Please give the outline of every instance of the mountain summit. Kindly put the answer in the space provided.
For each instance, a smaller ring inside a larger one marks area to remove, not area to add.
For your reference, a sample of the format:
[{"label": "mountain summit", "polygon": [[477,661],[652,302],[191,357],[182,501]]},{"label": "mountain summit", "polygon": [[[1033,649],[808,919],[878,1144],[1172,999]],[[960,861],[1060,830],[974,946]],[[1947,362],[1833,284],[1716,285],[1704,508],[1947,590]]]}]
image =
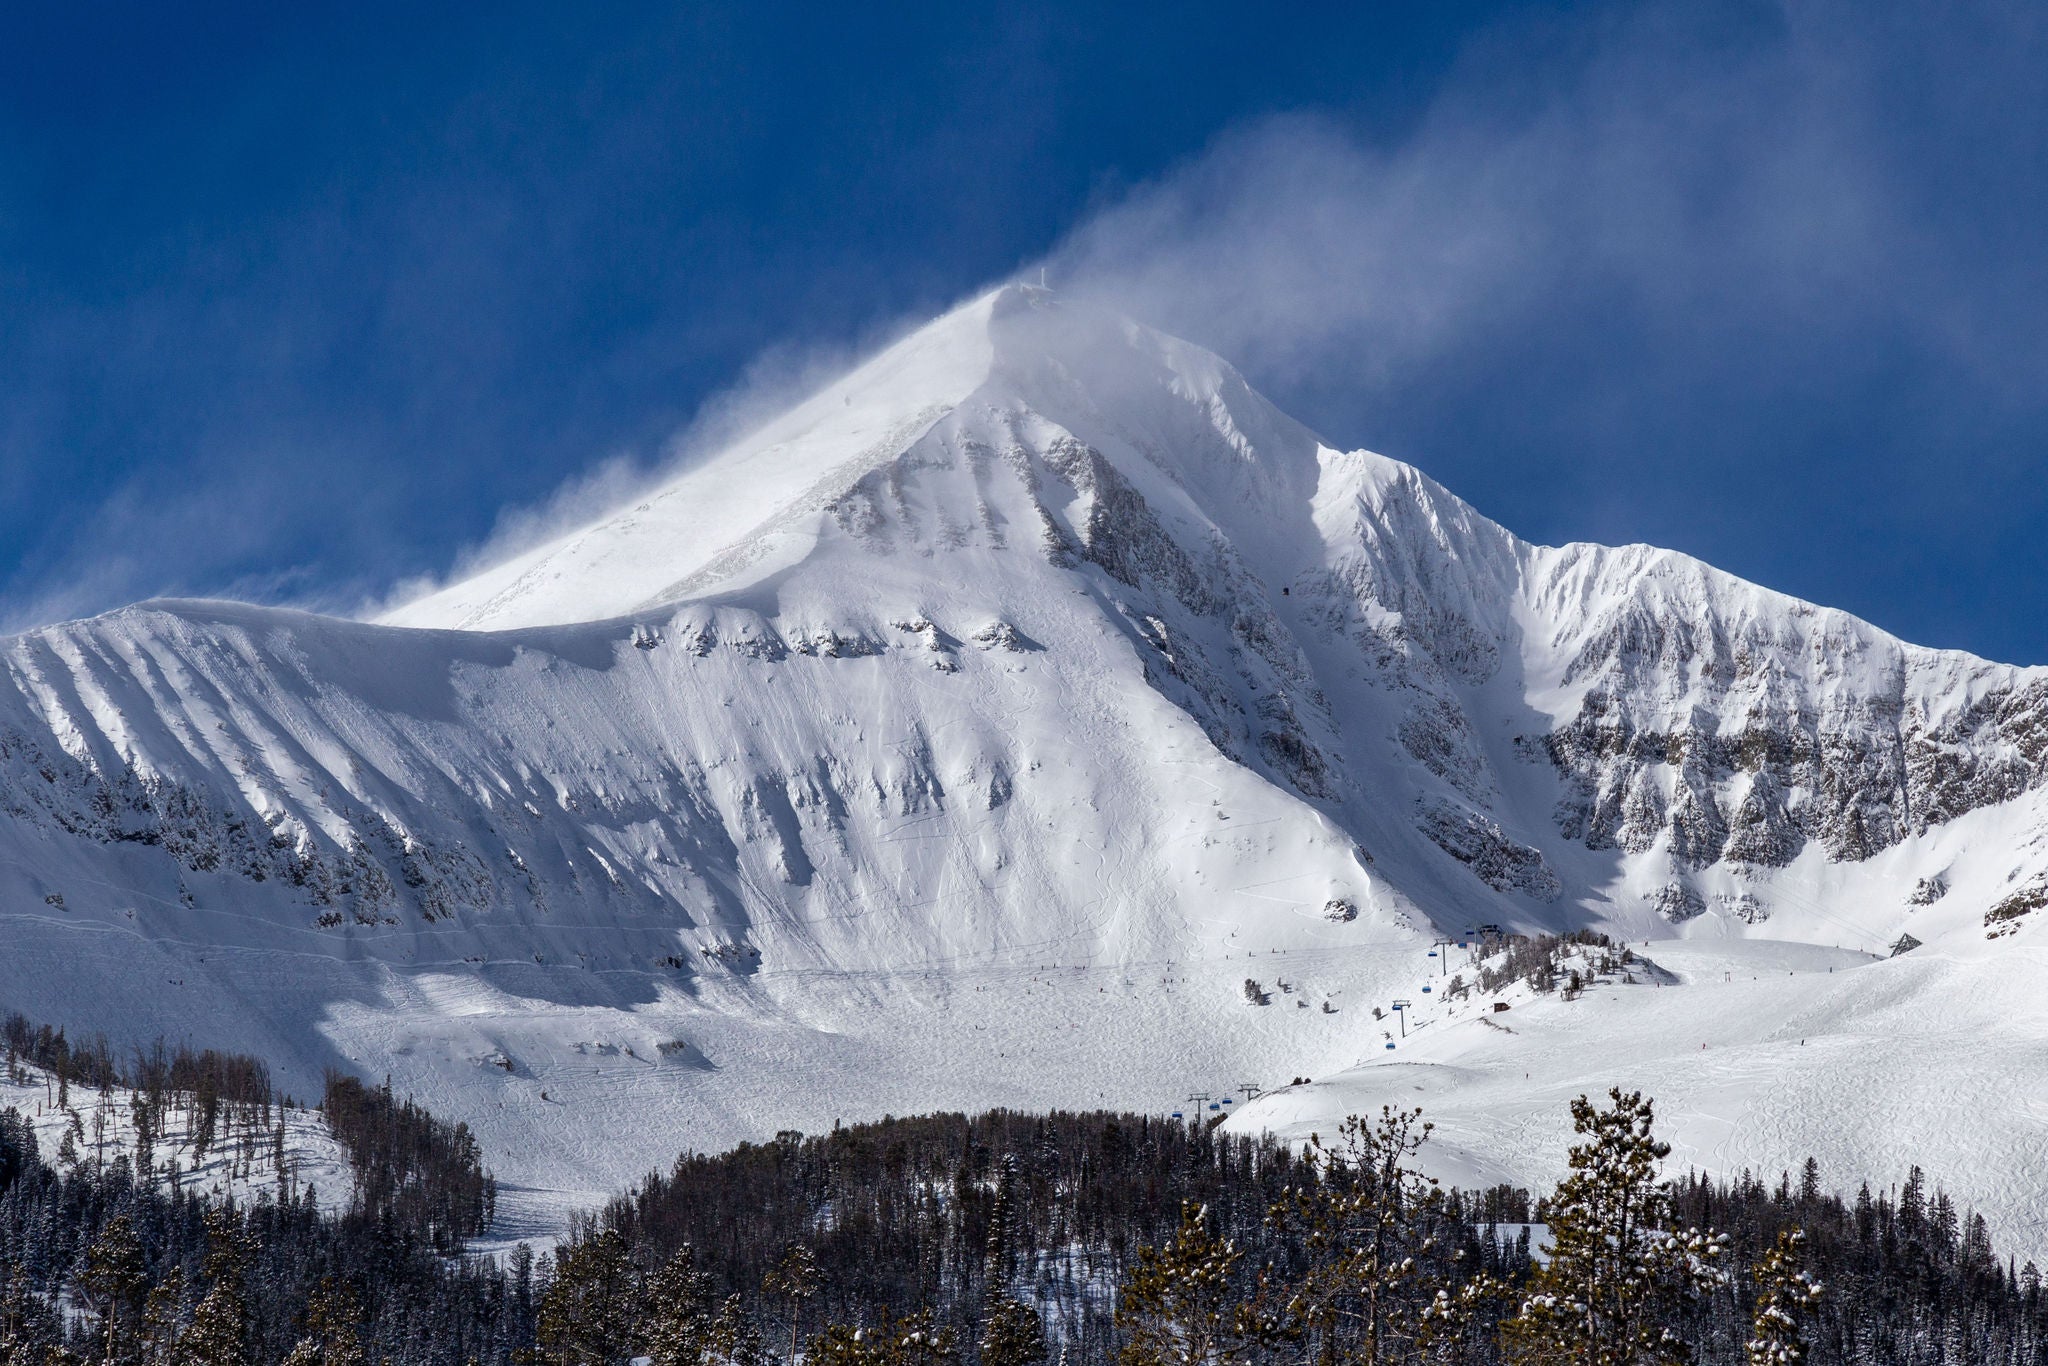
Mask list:
[{"label": "mountain summit", "polygon": [[[1701,1122],[1678,1136],[1701,1165],[1795,1166],[1811,1150],[1846,1173],[1931,1147],[1908,1099],[1937,1071],[1932,1019],[2005,1084],[2039,1073],[2041,908],[2048,903],[2048,674],[1905,645],[1870,626],[1649,547],[1531,546],[1406,464],[1324,444],[1202,349],[1034,288],[1007,286],[955,310],[634,505],[366,624],[222,603],[157,602],[0,641],[0,994],[36,1016],[138,1039],[160,1032],[266,1052],[298,1079],[331,1064],[391,1075],[472,1123],[539,1221],[697,1146],[859,1115],[988,1104],[1162,1106],[1249,1078],[1345,1075],[1344,1104],[1434,1082],[1491,1098],[1460,1130],[1469,1175],[1521,1179],[1516,1153],[1562,1146],[1528,1130],[1520,1100],[1626,1073],[1662,1076]],[[1610,1004],[1533,1003],[1512,1028],[1456,1014],[1433,942],[1488,923],[1524,933],[1587,929],[1625,940],[1662,965]],[[2039,1191],[1957,1175],[1947,1183],[1990,1209],[2048,1215]],[[1828,1134],[1755,1121],[1763,1075],[1785,1110],[1842,1118]],[[1702,1033],[1742,974],[1741,1037]],[[1260,1113],[1275,1124],[1324,1122],[1303,1094]],[[1986,1124],[1987,1172],[2025,1126]],[[1779,1047],[1809,1037],[1859,1040],[1853,1070],[1840,1050]],[[1729,1049],[1733,1073],[1704,1070],[1705,1043]],[[1386,1010],[1410,1000],[1415,1048]],[[1879,962],[1908,933],[1923,949]]]},{"label": "mountain summit", "polygon": [[[933,322],[729,448],[699,463],[625,509],[389,613],[389,625],[491,629],[592,620],[654,610],[715,591],[738,592],[824,550],[821,541],[859,536],[876,492],[913,469],[961,452],[1018,450],[1064,439],[1113,447],[1139,442],[1164,473],[1189,485],[1198,502],[1218,503],[1275,482],[1305,496],[1314,486],[1316,440],[1249,389],[1235,371],[1211,354],[1123,319],[1064,303],[1044,289],[1012,284],[980,297]],[[978,494],[975,516],[987,519],[1007,489]]]}]

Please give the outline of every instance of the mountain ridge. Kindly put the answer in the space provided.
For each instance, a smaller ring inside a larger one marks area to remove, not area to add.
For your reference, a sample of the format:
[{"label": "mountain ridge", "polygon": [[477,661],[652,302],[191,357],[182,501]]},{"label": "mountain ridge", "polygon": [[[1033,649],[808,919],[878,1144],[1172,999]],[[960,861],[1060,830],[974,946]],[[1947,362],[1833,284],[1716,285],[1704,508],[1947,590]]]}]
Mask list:
[{"label": "mountain ridge", "polygon": [[[1919,971],[1866,963],[1904,933],[2003,982],[2041,950],[2031,895],[2048,884],[2048,674],[1906,645],[1871,626],[1650,547],[1533,546],[1400,461],[1330,448],[1201,348],[1016,285],[968,303],[631,506],[367,624],[234,604],[165,600],[0,640],[0,992],[33,1016],[142,1037],[185,1034],[277,1056],[288,1077],[339,1064],[445,1091],[547,1218],[666,1159],[678,1131],[704,1143],[918,1104],[1159,1102],[1232,1074],[1327,1074],[1378,1059],[1388,1026],[1367,1010],[1409,992],[1428,941],[1487,921],[1528,932],[1594,926],[1631,940],[1846,946],[1787,970]],[[1242,986],[1281,969],[1326,1009],[1260,1012]],[[2018,1007],[2015,1039],[2048,1023]]]}]

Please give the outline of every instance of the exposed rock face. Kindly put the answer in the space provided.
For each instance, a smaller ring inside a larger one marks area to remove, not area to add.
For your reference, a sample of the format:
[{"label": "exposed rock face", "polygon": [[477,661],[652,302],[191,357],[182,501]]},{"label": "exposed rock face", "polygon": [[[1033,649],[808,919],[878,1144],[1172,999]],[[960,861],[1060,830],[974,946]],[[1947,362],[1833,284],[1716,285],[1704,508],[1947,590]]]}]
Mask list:
[{"label": "exposed rock face", "polygon": [[1947,894],[1948,888],[1946,881],[1940,874],[1918,878],[1914,888],[1907,898],[1909,905],[1917,907],[1934,904]]},{"label": "exposed rock face", "polygon": [[[2048,676],[1906,645],[1853,618],[1764,591],[1681,556],[1645,547],[1535,547],[1519,541],[1413,470],[1362,456],[1341,525],[1354,538],[1305,589],[1314,623],[1353,646],[1380,694],[1400,709],[1391,737],[1428,788],[1416,806],[1425,835],[1494,888],[1544,896],[1545,878],[1502,871],[1535,864],[1476,852],[1496,830],[1507,843],[1541,850],[1551,832],[1588,851],[1667,863],[1672,878],[1646,902],[1668,920],[1715,912],[1749,924],[1769,914],[1763,903],[1707,898],[1698,877],[1720,867],[1741,878],[1790,865],[1812,846],[1833,863],[1858,863],[1959,817],[2027,794],[2048,782]],[[1549,769],[1559,781],[1552,808],[1541,815],[1504,796],[1501,756]],[[1502,731],[1497,717],[1519,705],[1535,724]]]},{"label": "exposed rock face", "polygon": [[1997,938],[2017,931],[2022,921],[2048,905],[2048,880],[2038,876],[2001,900],[1985,914],[1984,923],[1989,933],[1987,937]]},{"label": "exposed rock face", "polygon": [[1420,816],[1423,830],[1446,854],[1468,866],[1481,881],[1496,891],[1525,893],[1539,901],[1554,901],[1564,890],[1539,851],[1510,839],[1493,820],[1448,802],[1425,809]]},{"label": "exposed rock face", "polygon": [[1662,841],[1682,866],[1697,869],[1722,861],[1775,868],[1790,863],[1812,840],[1834,861],[1859,861],[1965,813],[2015,797],[2048,781],[2048,684],[2005,685],[1952,715],[1931,721],[1924,705],[1906,701],[1906,672],[1893,673],[1884,691],[1820,711],[1796,697],[1775,716],[1731,687],[1713,690],[1681,729],[1638,725],[1632,700],[1605,678],[1589,692],[1577,716],[1542,738],[1543,749],[1571,788],[1556,814],[1560,832],[1592,849],[1648,850]]},{"label": "exposed rock face", "polygon": [[[1068,315],[1036,292],[1005,291],[911,341],[883,393],[849,382],[631,509],[400,614],[421,632],[182,608],[54,628],[6,644],[0,691],[0,820],[132,855],[183,900],[188,879],[223,876],[284,893],[284,916],[333,928],[546,919],[563,910],[735,939],[767,912],[810,928],[852,923],[848,901],[940,905],[898,837],[904,821],[944,828],[962,851],[943,884],[983,908],[975,933],[1008,934],[1003,876],[1031,861],[1074,875],[1060,840],[1075,802],[1141,808],[1144,822],[1217,798],[1173,781],[1178,729],[1291,802],[1284,824],[1343,854],[1344,872],[1301,881],[1302,906],[1363,904],[1358,873],[1423,886],[1453,919],[1650,914],[1756,924],[1799,903],[1750,888],[1809,855],[1852,864],[2048,783],[2048,676],[1904,645],[1858,620],[1764,591],[1669,551],[1528,545],[1410,466],[1322,446],[1209,354],[1122,321]],[[1049,737],[1085,736],[1073,792],[1037,797]],[[1274,858],[1285,843],[1204,826],[1192,846]],[[946,941],[955,924],[904,914],[912,933]],[[1931,906],[1947,883],[1931,871],[1907,901]],[[1129,747],[1111,773],[1105,736]]]}]

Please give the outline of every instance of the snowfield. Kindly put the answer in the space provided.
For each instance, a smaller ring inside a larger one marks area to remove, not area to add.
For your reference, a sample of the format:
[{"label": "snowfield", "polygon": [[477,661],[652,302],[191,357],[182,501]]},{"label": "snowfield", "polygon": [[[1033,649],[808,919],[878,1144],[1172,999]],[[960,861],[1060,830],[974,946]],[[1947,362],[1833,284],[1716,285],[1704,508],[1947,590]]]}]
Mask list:
[{"label": "snowfield", "polygon": [[[1618,1082],[1653,1092],[1680,1162],[1772,1174],[1815,1155],[1831,1183],[1896,1182],[1911,1162],[1988,1217],[2004,1251],[2048,1253],[2048,1026],[2040,908],[2048,903],[2048,674],[1905,645],[1864,624],[1648,547],[1529,546],[1405,464],[1325,446],[1198,347],[1013,286],[970,302],[632,507],[366,624],[220,602],[157,602],[0,641],[0,1005],[124,1044],[160,1034],[263,1055],[300,1095],[332,1064],[381,1080],[476,1129],[503,1187],[498,1238],[537,1237],[680,1151],[931,1108],[1091,1106],[1168,1110],[1251,1083],[1278,1088],[1230,1120],[1298,1135],[1379,1103],[1422,1103],[1439,1125],[1439,1160],[1462,1179],[1550,1180],[1563,1153],[1569,1096]],[[1658,980],[1459,1013],[1423,994],[1432,939],[1486,922],[1521,932],[1600,927],[1662,967]],[[1372,1006],[1423,1001],[1391,1052]]]}]

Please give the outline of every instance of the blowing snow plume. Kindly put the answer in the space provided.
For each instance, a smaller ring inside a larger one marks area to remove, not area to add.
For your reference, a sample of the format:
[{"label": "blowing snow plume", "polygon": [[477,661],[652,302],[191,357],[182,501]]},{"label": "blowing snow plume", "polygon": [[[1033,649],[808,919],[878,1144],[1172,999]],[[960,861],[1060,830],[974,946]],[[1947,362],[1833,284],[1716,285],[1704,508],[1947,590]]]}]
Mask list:
[{"label": "blowing snow plume", "polygon": [[[2040,564],[2031,529],[2048,508],[2035,473],[2048,335],[2033,304],[2048,286],[2036,228],[2048,191],[2038,132],[2048,54],[2039,7],[1994,4],[1890,12],[1797,3],[1736,18],[1661,5],[1577,27],[1521,25],[1472,50],[1410,132],[1387,139],[1334,116],[1302,113],[1233,132],[1174,173],[1137,189],[1074,233],[1051,258],[1054,283],[1217,349],[1292,411],[1330,435],[1414,459],[1542,539],[1645,540],[1692,550],[1738,570],[1915,630],[2032,657],[2048,656],[2048,635],[1957,597],[1928,562]],[[1921,476],[1931,451],[1969,477],[1941,483],[1933,526]]]}]

